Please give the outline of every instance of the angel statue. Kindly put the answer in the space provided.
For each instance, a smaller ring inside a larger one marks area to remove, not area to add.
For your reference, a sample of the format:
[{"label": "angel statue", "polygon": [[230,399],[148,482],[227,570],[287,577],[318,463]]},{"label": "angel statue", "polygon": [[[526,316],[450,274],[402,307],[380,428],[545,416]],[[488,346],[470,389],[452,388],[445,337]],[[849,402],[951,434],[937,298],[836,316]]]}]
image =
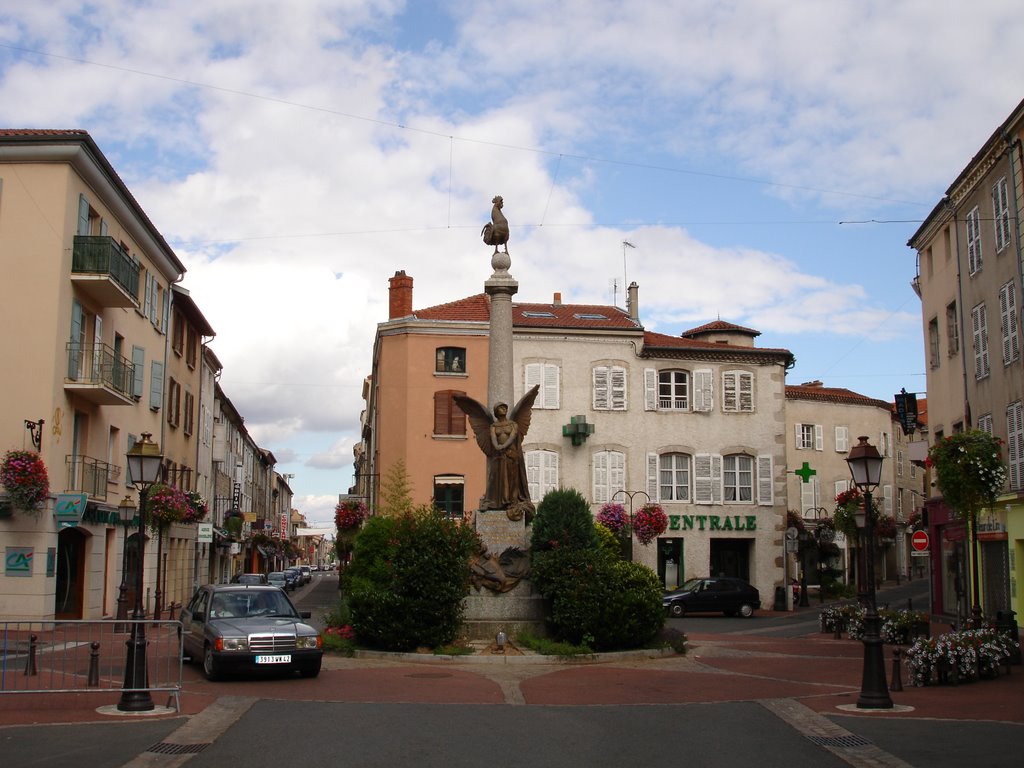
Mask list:
[{"label": "angel statue", "polygon": [[454,399],[459,408],[467,415],[479,446],[487,458],[487,474],[485,495],[481,501],[481,510],[504,509],[511,520],[520,520],[524,514],[532,518],[533,507],[530,498],[526,468],[522,445],[530,424],[533,404],[539,391],[539,385],[535,385],[522,397],[509,414],[507,404],[503,402],[496,403],[492,416],[484,405],[472,398],[462,395],[455,395]]}]

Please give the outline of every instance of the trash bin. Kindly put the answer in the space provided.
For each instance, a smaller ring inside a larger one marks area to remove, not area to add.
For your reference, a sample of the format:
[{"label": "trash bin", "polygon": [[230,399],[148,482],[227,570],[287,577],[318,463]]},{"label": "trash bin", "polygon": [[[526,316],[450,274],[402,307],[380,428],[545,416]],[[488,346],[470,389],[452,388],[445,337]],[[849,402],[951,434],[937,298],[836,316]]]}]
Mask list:
[{"label": "trash bin", "polygon": [[786,587],[782,586],[776,586],[775,591],[774,605],[773,607],[775,611],[787,611],[786,598]]},{"label": "trash bin", "polygon": [[997,631],[1007,636],[1012,642],[1009,660],[1011,664],[1017,665],[1021,665],[1021,651],[1019,643],[1019,632],[1015,618],[1016,612],[1012,610],[997,611],[995,625]]}]

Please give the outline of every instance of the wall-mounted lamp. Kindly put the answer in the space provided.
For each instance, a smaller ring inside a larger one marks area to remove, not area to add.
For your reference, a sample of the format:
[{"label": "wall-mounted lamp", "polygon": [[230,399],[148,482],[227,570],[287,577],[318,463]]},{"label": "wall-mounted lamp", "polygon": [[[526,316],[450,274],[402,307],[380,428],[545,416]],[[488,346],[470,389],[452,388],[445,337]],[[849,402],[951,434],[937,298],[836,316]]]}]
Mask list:
[{"label": "wall-mounted lamp", "polygon": [[39,419],[38,421],[24,420],[25,427],[31,432],[31,440],[37,452],[41,451],[41,444],[44,421],[43,419]]}]

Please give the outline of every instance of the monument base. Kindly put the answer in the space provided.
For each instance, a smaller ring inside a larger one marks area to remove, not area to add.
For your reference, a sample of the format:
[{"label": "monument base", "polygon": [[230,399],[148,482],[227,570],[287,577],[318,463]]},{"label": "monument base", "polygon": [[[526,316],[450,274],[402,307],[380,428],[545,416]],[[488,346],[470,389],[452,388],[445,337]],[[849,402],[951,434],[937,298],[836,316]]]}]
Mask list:
[{"label": "monument base", "polygon": [[[545,600],[528,579],[521,579],[510,591],[498,592],[483,588],[473,588],[463,602],[465,609],[463,623],[464,634],[471,640],[493,639],[498,631],[503,631],[511,639],[524,630],[538,636],[545,636]],[[530,539],[525,520],[510,520],[504,510],[476,510],[473,519],[474,528],[488,552],[496,557],[511,546],[528,553]]]}]

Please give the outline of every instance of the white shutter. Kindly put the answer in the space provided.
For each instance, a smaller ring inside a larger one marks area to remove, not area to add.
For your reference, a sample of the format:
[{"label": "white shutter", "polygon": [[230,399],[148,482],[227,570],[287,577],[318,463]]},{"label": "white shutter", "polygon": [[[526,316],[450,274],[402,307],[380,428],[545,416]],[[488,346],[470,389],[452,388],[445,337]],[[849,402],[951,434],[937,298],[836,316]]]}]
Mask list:
[{"label": "white shutter", "polygon": [[883,493],[884,505],[883,507],[885,515],[892,516],[893,504],[893,489],[892,485],[883,485]]},{"label": "white shutter", "polygon": [[823,451],[823,426],[816,424],[814,427],[815,451]]},{"label": "white shutter", "polygon": [[771,506],[774,504],[773,482],[773,460],[771,455],[763,455],[757,457],[757,483],[758,505]]},{"label": "white shutter", "polygon": [[627,410],[626,370],[621,367],[612,367],[610,370],[610,404],[611,410]]},{"label": "white shutter", "polygon": [[[524,392],[529,391],[533,386],[542,384],[542,364],[536,363],[531,363],[524,366]],[[542,407],[544,406],[537,403],[542,403],[544,394],[542,387],[538,400],[535,403],[535,407]]]},{"label": "white shutter", "polygon": [[593,370],[593,408],[596,410],[609,410],[609,371],[607,367],[595,367]]},{"label": "white shutter", "polygon": [[723,390],[723,397],[722,408],[723,412],[733,412],[738,410],[738,393],[737,374],[734,372],[726,372],[722,374]]},{"label": "white shutter", "polygon": [[711,454],[711,481],[712,503],[720,505],[723,503],[722,472],[723,460],[721,455]]},{"label": "white shutter", "polygon": [[644,369],[644,384],[645,390],[644,405],[645,411],[653,411],[658,409],[658,374],[657,369]]},{"label": "white shutter", "polygon": [[554,451],[543,451],[542,454],[544,462],[541,483],[541,498],[549,491],[557,489],[559,485],[559,454]]},{"label": "white shutter", "polygon": [[984,304],[979,304],[972,309],[972,325],[975,361],[975,379],[981,379],[988,375],[990,370],[989,364],[988,345],[987,318]]},{"label": "white shutter", "polygon": [[708,412],[712,410],[713,406],[713,372],[709,369],[698,369],[693,372],[693,410],[696,412]]},{"label": "white shutter", "polygon": [[802,429],[803,425],[798,422],[795,426],[795,447],[798,451],[803,449],[802,440]]},{"label": "white shutter", "polygon": [[657,453],[647,453],[647,492],[652,502],[659,500],[659,478],[658,467],[659,457]]},{"label": "white shutter", "polygon": [[560,366],[553,364],[547,364],[543,366],[543,379],[541,392],[543,396],[543,407],[547,409],[560,409]]},{"label": "white shutter", "polygon": [[808,483],[800,482],[800,512],[801,516],[805,516],[808,510],[817,506],[816,502],[817,490],[816,482],[818,478],[811,476]]},{"label": "white shutter", "polygon": [[848,451],[849,445],[849,434],[848,427],[844,426],[835,426],[835,450],[838,452],[844,452]]},{"label": "white shutter", "polygon": [[837,497],[842,493],[849,489],[849,480],[841,480],[835,482],[835,497]]},{"label": "white shutter", "polygon": [[609,480],[608,485],[608,496],[610,500],[617,492],[625,489],[625,454],[613,451],[608,453],[608,476]]},{"label": "white shutter", "polygon": [[740,373],[738,376],[738,397],[739,395],[738,409],[742,412],[754,412],[753,395],[753,375],[749,373]]},{"label": "white shutter", "polygon": [[1007,418],[1009,483],[1010,490],[1020,489],[1022,480],[1021,471],[1024,458],[1024,424],[1022,424],[1022,403],[1018,401],[1009,405],[1006,412]]},{"label": "white shutter", "polygon": [[713,501],[712,482],[712,456],[709,454],[696,454],[694,457],[694,502],[698,504],[711,504]]},{"label": "white shutter", "polygon": [[1012,281],[1001,287],[999,292],[1000,314],[1003,349],[1003,362],[1005,366],[1019,358],[1019,338],[1017,326],[1017,314],[1014,283]]},{"label": "white shutter", "polygon": [[536,502],[541,498],[540,484],[541,468],[541,451],[527,451],[525,454],[525,460],[530,498]]},{"label": "white shutter", "polygon": [[594,502],[598,504],[603,504],[609,501],[608,482],[608,452],[598,452],[593,455],[593,494]]}]

